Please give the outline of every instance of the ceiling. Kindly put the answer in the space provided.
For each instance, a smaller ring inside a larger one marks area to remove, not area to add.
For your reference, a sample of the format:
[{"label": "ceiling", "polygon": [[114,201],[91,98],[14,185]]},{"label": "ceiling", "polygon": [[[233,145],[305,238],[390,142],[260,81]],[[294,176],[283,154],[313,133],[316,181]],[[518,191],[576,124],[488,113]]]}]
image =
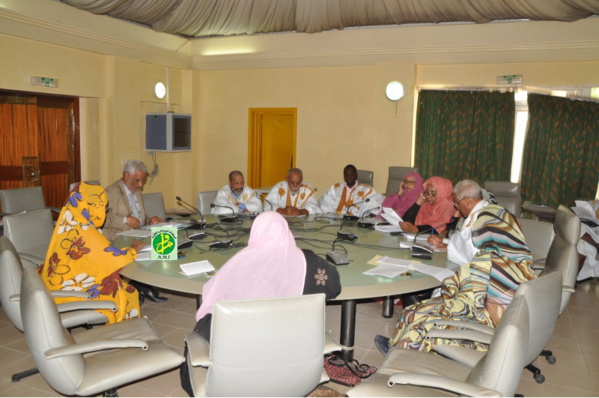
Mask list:
[{"label": "ceiling", "polygon": [[282,32],[295,32],[312,33],[356,27],[415,24],[468,23],[483,23],[512,20],[557,21],[571,22],[599,14],[599,0],[361,0],[57,0],[63,3],[99,15],[106,15],[150,27],[156,31],[192,38],[262,34]]}]

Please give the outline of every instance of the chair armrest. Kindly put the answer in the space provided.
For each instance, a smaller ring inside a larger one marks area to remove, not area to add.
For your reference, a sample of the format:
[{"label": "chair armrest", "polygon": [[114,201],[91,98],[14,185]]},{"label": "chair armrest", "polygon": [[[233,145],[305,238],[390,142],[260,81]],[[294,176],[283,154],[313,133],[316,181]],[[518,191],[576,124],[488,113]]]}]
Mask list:
[{"label": "chair armrest", "polygon": [[194,332],[186,335],[185,340],[187,344],[190,362],[190,366],[196,366],[209,367],[212,362],[210,358],[210,346],[208,341],[198,333]]},{"label": "chair armrest", "polygon": [[494,334],[494,328],[481,324],[477,322],[451,321],[440,320],[435,322],[435,326],[449,326],[454,327],[461,330],[470,330],[487,334],[492,335]]},{"label": "chair armrest", "polygon": [[576,292],[574,288],[564,285],[562,287],[562,292],[571,293],[572,293],[572,294]]},{"label": "chair armrest", "polygon": [[117,311],[116,303],[106,300],[102,300],[98,301],[77,301],[59,304],[57,305],[59,313],[81,310],[89,310],[106,309],[115,312]]},{"label": "chair armrest", "polygon": [[327,333],[325,333],[325,338],[324,351],[323,349],[324,354],[328,354],[331,353],[335,351],[339,351],[343,348]]},{"label": "chair armrest", "polygon": [[74,298],[84,298],[88,300],[91,300],[91,296],[88,292],[84,291],[79,291],[57,290],[50,290],[50,295],[54,298],[63,298],[67,297]]},{"label": "chair armrest", "polygon": [[61,208],[49,206],[46,206],[46,209],[48,209],[59,214],[60,214],[61,210]]},{"label": "chair armrest", "polygon": [[12,302],[19,302],[20,300],[20,294],[14,294],[9,297],[9,301]]},{"label": "chair armrest", "polygon": [[493,336],[485,333],[468,330],[444,329],[434,329],[427,332],[425,338],[428,339],[435,338],[458,339],[474,341],[486,344],[490,344],[490,342]]},{"label": "chair armrest", "polygon": [[395,384],[410,385],[440,389],[456,393],[456,394],[464,396],[493,396],[500,397],[503,395],[499,392],[494,390],[484,388],[471,384],[457,380],[442,376],[435,375],[408,373],[397,373],[390,376],[388,382],[389,387],[393,387]]},{"label": "chair armrest", "polygon": [[103,340],[86,343],[70,345],[51,349],[45,352],[46,359],[52,359],[72,355],[77,355],[106,350],[125,348],[140,348],[145,351],[148,349],[148,343],[141,339],[115,339],[113,340]]},{"label": "chair armrest", "polygon": [[18,252],[18,256],[23,260],[25,260],[33,264],[37,267],[37,266],[45,261],[45,259],[26,253],[22,252]]},{"label": "chair armrest", "polygon": [[470,367],[474,367],[478,362],[486,353],[475,349],[462,346],[451,345],[441,344],[436,344],[431,348],[436,352],[441,355],[447,358],[463,364]]}]

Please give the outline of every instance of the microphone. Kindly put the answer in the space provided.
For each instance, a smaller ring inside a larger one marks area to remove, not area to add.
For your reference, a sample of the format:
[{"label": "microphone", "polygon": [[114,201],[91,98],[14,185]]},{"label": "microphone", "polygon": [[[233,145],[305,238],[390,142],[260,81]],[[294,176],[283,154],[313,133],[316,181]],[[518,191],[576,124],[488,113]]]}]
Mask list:
[{"label": "microphone", "polygon": [[343,220],[337,233],[337,239],[340,240],[345,240],[353,242],[357,239],[357,236],[352,233],[348,232],[342,231],[342,229],[345,223],[345,220]]},{"label": "microphone", "polygon": [[227,208],[232,212],[232,216],[226,216],[219,219],[220,221],[229,223],[234,222],[236,222],[238,219],[233,208],[229,206],[225,206],[216,204],[211,202],[210,207],[213,208],[218,207]]},{"label": "microphone", "polygon": [[332,244],[332,251],[326,253],[326,260],[336,265],[342,265],[349,264],[349,260],[347,259],[346,255],[334,251],[335,247],[335,243],[339,240],[335,239]]},{"label": "microphone", "polygon": [[354,206],[357,206],[363,203],[369,202],[370,200],[370,198],[365,199],[365,200],[358,202],[352,204],[347,207],[346,211],[346,215],[343,216],[344,219],[349,220],[357,220],[360,218],[357,216],[347,214],[348,213],[350,208]]},{"label": "microphone", "polygon": [[373,211],[382,209],[381,208],[380,206],[365,211],[361,217],[360,216],[360,221],[357,223],[358,227],[365,228],[373,227],[373,226],[377,224],[373,222],[364,222],[363,219],[364,219],[366,215],[371,214]]},{"label": "microphone", "polygon": [[227,237],[227,240],[222,240],[211,243],[210,242],[209,249],[227,249],[231,247],[232,247],[232,242],[229,235],[227,230],[221,227],[219,228],[223,231],[224,231]]},{"label": "microphone", "polygon": [[204,219],[203,215],[200,210],[186,202],[179,196],[176,196],[176,200],[184,204],[195,211],[195,213],[199,215],[201,219],[199,221],[192,219],[191,218],[191,223],[192,225],[187,228],[194,229],[202,229],[205,227],[206,223]]},{"label": "microphone", "polygon": [[419,235],[424,233],[431,232],[442,226],[446,225],[448,223],[441,223],[439,225],[425,229],[425,230],[417,232],[414,237],[413,243],[411,248],[412,252],[411,256],[414,257],[426,259],[432,259],[432,254],[434,251],[430,245],[422,243],[416,243],[416,240]]},{"label": "microphone", "polygon": [[[270,205],[270,211],[274,211],[274,207],[272,203],[264,197],[263,200]],[[266,208],[264,208],[264,211],[266,211]]]}]

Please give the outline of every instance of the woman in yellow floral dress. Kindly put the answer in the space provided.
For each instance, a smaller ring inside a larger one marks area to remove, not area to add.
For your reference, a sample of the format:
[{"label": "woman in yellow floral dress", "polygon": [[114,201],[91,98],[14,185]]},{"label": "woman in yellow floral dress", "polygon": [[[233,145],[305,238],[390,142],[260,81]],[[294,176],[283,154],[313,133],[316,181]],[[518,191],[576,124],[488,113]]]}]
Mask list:
[{"label": "woman in yellow floral dress", "polygon": [[[116,313],[109,310],[96,310],[104,314],[112,323],[141,316],[138,290],[122,281],[119,271],[126,265],[135,260],[138,251],[144,244],[136,240],[130,248],[119,249],[113,246],[102,234],[99,229],[105,223],[107,198],[102,186],[81,183],[73,188],[68,199],[61,212],[54,231],[44,263],[39,269],[40,274],[49,290],[80,291],[90,292],[93,300],[107,300],[114,301],[118,307]],[[55,298],[57,304],[73,301],[83,300],[79,298]]]}]

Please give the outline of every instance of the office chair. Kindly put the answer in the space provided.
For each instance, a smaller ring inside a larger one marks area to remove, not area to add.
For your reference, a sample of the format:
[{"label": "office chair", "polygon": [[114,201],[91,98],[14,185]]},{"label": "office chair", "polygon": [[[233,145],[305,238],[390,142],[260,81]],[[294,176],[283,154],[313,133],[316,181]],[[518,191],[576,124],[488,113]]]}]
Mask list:
[{"label": "office chair", "polygon": [[521,226],[527,247],[530,249],[536,269],[538,265],[544,264],[552,242],[555,235],[553,223],[530,219],[520,218],[518,220]]},{"label": "office chair", "polygon": [[[543,351],[553,334],[559,314],[561,299],[562,275],[558,270],[554,270],[521,284],[516,291],[516,297],[521,296],[526,297],[529,315],[529,340],[527,344],[528,348],[525,357],[526,368],[532,372],[535,380],[539,383],[543,383],[545,379],[540,370],[532,364]],[[427,338],[443,337],[452,339],[469,340],[485,343],[489,343],[496,332],[496,329],[475,322],[439,321],[436,325],[447,325],[460,329],[434,329],[427,334]],[[432,347],[434,351],[448,358],[469,366],[473,368],[485,353],[462,346],[440,344]]]},{"label": "office chair", "polygon": [[71,192],[75,185],[81,182],[84,182],[91,185],[100,185],[100,182],[97,180],[90,180],[88,181],[79,181],[73,182],[69,184],[69,193]]},{"label": "office chair", "polygon": [[0,203],[3,214],[15,214],[27,211],[46,209],[53,211],[59,214],[61,210],[60,208],[46,206],[41,185],[34,187],[29,187],[0,190]]},{"label": "office chair", "polygon": [[142,196],[144,206],[146,214],[148,219],[155,216],[161,218],[162,220],[166,220],[166,214],[164,205],[163,196],[161,192],[154,193],[143,193]]},{"label": "office chair", "polygon": [[44,262],[53,233],[55,227],[51,212],[49,209],[42,209],[12,215],[4,217],[4,235],[8,237],[16,248],[20,258],[29,266],[36,266]]},{"label": "office chair", "polygon": [[[23,325],[20,307],[20,293],[23,270],[21,262],[12,242],[5,236],[0,236],[0,303],[10,321],[19,331],[23,331]],[[109,318],[93,309],[111,309],[116,312],[116,303],[109,301],[83,301],[59,306],[61,321],[66,328],[71,328],[75,326],[105,324]],[[53,297],[79,297],[91,300],[90,296],[87,292],[63,291],[52,292]],[[26,377],[38,373],[36,368],[20,372],[12,375],[12,381],[17,382]]]},{"label": "office chair", "polygon": [[419,170],[416,168],[409,167],[389,166],[389,172],[388,179],[386,189],[385,196],[389,196],[399,191],[399,184],[402,182],[404,177],[408,172],[415,171],[417,172]]},{"label": "office chair", "polygon": [[210,205],[215,201],[218,191],[217,190],[213,191],[202,191],[198,193],[198,208],[202,214],[210,214],[211,210]]},{"label": "office chair", "polygon": [[512,301],[500,321],[490,342],[489,349],[473,367],[437,355],[401,348],[391,349],[382,365],[377,372],[347,392],[349,397],[394,396],[453,396],[457,395],[468,396],[513,396],[519,384],[525,362],[529,330],[529,313],[525,296],[519,296]]},{"label": "office chair", "polygon": [[24,270],[21,288],[21,313],[26,339],[39,372],[52,388],[64,395],[90,396],[105,392],[114,394],[117,387],[175,368],[182,363],[184,358],[161,341],[146,318],[137,318],[114,324],[99,326],[71,336],[61,323],[57,307],[35,269],[28,268]]},{"label": "office chair", "polygon": [[373,171],[365,170],[357,170],[357,181],[362,184],[368,185],[372,187],[373,185]]},{"label": "office chair", "polygon": [[325,295],[318,294],[304,296],[218,302],[214,305],[211,328],[211,339],[210,343],[197,333],[192,333],[186,336],[188,347],[188,364],[194,396],[305,396],[319,384],[329,379],[323,369],[323,354],[341,349],[325,332]]},{"label": "office chair", "polygon": [[493,193],[498,204],[504,207],[515,216],[519,217],[521,213],[521,205],[522,201],[521,196],[521,187],[519,183],[513,183],[506,181],[486,181],[484,184],[484,188]]}]

